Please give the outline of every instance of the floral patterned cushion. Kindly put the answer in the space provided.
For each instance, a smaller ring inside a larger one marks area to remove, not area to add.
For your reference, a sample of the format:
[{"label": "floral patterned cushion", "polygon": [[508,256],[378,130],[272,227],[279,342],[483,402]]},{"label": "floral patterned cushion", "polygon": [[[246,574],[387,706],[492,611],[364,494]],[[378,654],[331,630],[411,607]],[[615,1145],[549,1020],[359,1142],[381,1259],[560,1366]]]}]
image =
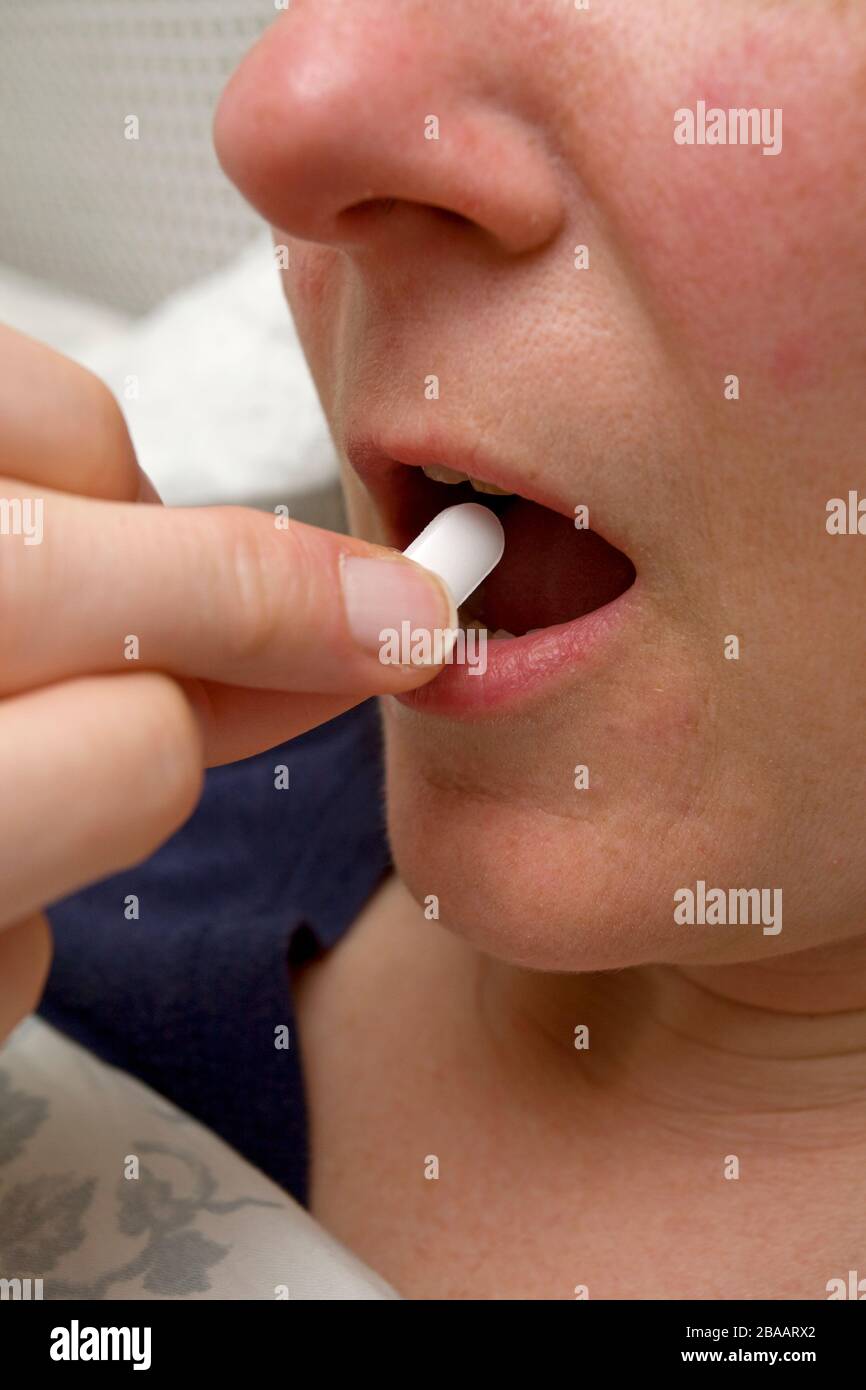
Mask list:
[{"label": "floral patterned cushion", "polygon": [[109,1066],[35,1016],[21,1024],[0,1052],[0,1298],[91,1299],[229,1299],[374,1300],[398,1298],[396,1293],[316,1224],[302,1207],[209,1130],[128,1074]]}]

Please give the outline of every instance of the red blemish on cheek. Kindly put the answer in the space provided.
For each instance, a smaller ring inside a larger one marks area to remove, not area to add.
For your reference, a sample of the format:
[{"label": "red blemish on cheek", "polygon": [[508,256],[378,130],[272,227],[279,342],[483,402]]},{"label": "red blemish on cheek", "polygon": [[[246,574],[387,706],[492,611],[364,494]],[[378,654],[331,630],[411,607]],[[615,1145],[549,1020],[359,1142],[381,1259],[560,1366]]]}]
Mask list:
[{"label": "red blemish on cheek", "polygon": [[788,394],[795,394],[818,387],[823,381],[824,373],[811,341],[802,333],[784,336],[776,341],[770,365],[770,378],[779,391]]}]

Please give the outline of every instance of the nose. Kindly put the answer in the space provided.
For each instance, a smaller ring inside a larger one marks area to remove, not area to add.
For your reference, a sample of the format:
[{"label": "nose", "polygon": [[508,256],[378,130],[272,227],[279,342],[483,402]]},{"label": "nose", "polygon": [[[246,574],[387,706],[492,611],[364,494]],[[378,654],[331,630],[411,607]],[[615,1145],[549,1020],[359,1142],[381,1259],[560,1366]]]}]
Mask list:
[{"label": "nose", "polygon": [[314,6],[297,8],[273,24],[232,77],[217,107],[213,133],[218,156],[227,175],[270,224],[290,236],[356,251],[386,251],[409,232],[457,223],[476,236],[489,237],[510,255],[533,251],[549,240],[562,222],[563,209],[556,165],[540,129],[520,113],[513,93],[526,87],[527,72],[508,73],[511,56],[497,66],[495,29],[491,28],[492,53],[479,41],[477,28],[464,40],[431,22],[429,6],[394,6],[393,0],[354,0],[351,5],[321,0]]}]

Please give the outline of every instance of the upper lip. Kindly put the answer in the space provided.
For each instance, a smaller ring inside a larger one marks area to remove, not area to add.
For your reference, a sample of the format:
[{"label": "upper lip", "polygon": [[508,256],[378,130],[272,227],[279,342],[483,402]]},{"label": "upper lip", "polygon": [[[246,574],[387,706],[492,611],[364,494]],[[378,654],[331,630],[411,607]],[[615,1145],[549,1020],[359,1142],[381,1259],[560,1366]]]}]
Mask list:
[{"label": "upper lip", "polygon": [[370,440],[349,440],[346,450],[347,459],[365,484],[374,489],[392,474],[394,464],[421,467],[439,465],[495,485],[565,515],[572,515],[572,509],[545,486],[542,479],[526,477],[501,461],[483,457],[477,449],[455,448],[442,444],[397,442],[384,449]]},{"label": "upper lip", "polygon": [[369,436],[356,435],[348,439],[345,446],[346,458],[373,498],[382,517],[399,544],[406,545],[412,536],[405,537],[400,526],[398,494],[409,480],[402,472],[403,467],[418,468],[439,465],[495,485],[567,517],[574,517],[577,504],[589,507],[589,526],[611,544],[624,549],[622,543],[609,530],[605,519],[588,497],[577,489],[568,499],[553,486],[543,472],[529,473],[505,460],[489,456],[478,447],[461,446],[445,439],[401,440],[385,441]]}]

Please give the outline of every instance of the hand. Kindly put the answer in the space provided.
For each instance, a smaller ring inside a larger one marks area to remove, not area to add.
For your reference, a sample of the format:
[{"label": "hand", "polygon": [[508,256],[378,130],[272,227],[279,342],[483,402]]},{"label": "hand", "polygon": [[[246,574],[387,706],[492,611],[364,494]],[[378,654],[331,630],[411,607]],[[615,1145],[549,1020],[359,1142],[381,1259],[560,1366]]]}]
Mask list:
[{"label": "hand", "polygon": [[201,791],[203,767],[252,755],[323,722],[373,694],[405,690],[431,679],[440,668],[387,666],[378,661],[379,630],[409,620],[413,627],[444,628],[457,623],[448,594],[434,576],[383,548],[291,521],[281,529],[274,516],[238,507],[165,509],[139,467],[119,407],[100,380],[42,345],[0,327],[0,1038],[35,1006],[51,959],[45,904],[149,856],[193,811]]}]

